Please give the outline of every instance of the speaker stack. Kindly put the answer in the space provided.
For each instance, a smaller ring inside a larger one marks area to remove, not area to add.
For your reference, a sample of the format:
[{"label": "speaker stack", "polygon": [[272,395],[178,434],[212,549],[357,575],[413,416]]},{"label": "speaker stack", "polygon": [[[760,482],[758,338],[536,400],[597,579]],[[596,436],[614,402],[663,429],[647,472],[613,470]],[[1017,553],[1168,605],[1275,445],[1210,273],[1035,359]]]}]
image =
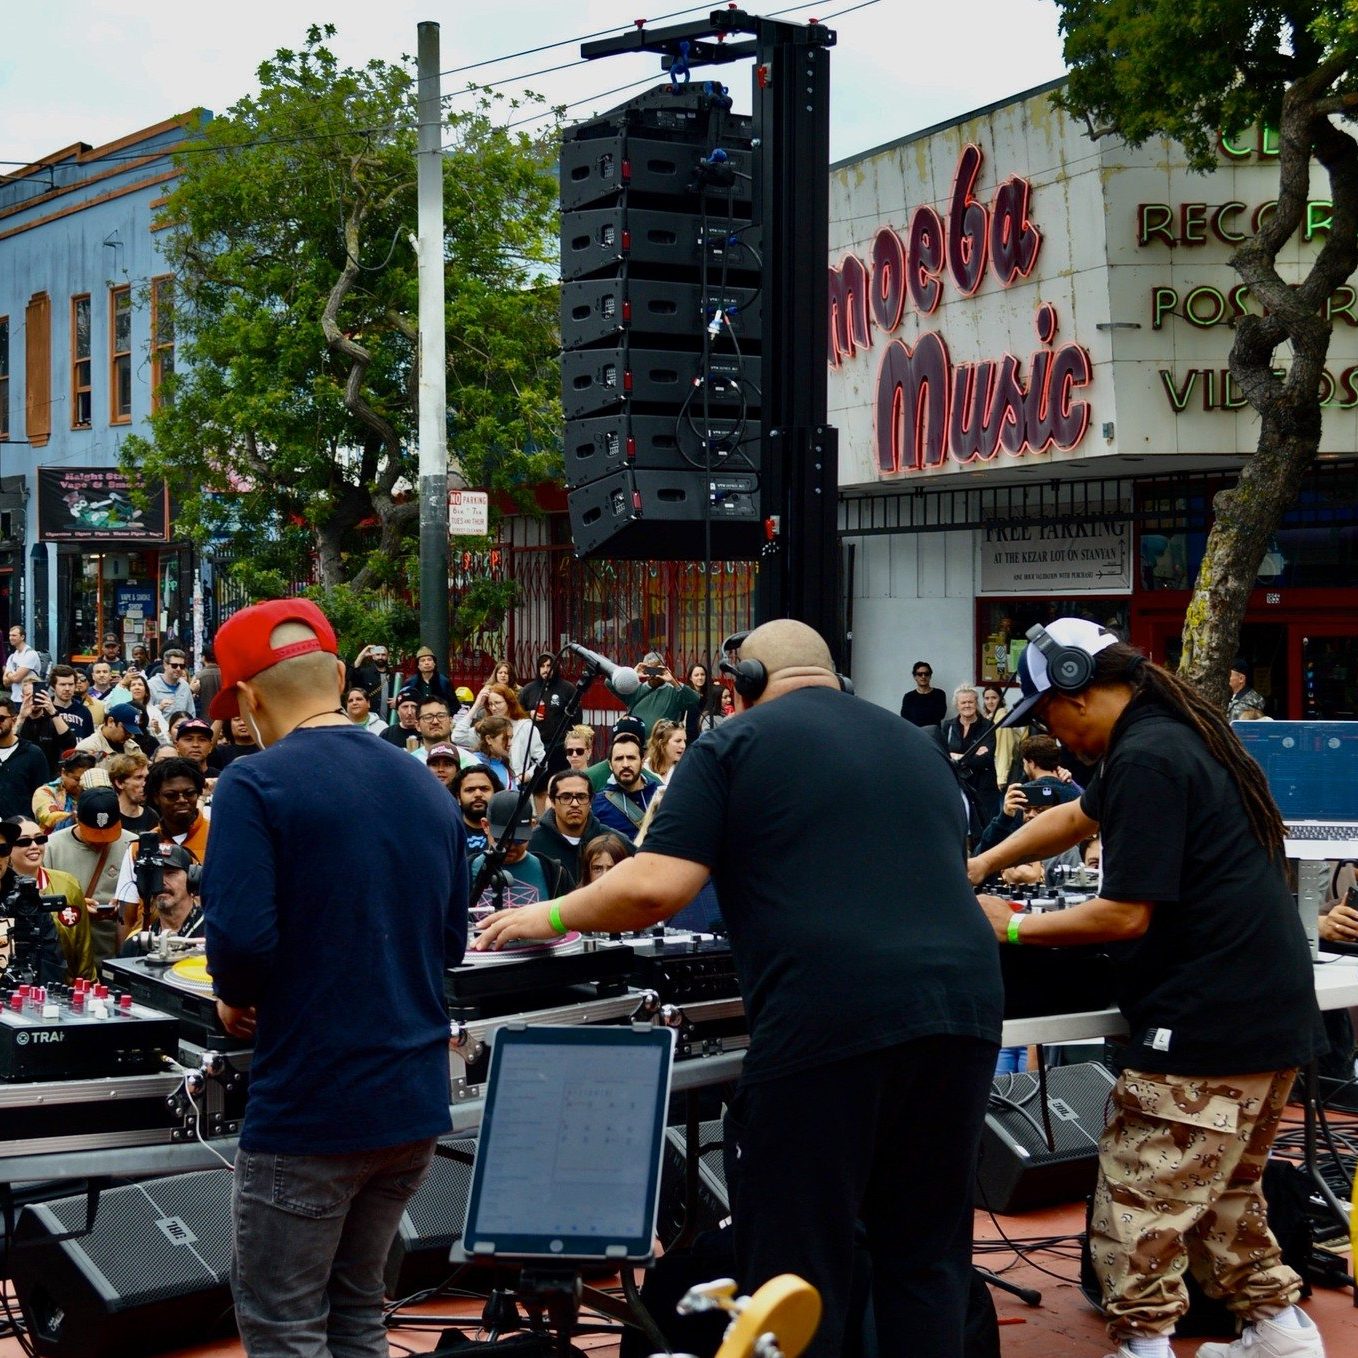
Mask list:
[{"label": "speaker stack", "polygon": [[982,1134],[977,1174],[976,1206],[998,1212],[1013,1213],[1077,1201],[1092,1191],[1097,1169],[1098,1140],[1107,1121],[1108,1099],[1116,1080],[1112,1073],[1098,1062],[1086,1062],[1047,1071],[1047,1114],[1044,1122],[1038,1077],[1034,1071],[996,1077]]},{"label": "speaker stack", "polygon": [[661,86],[566,132],[560,159],[562,388],[565,474],[576,555],[658,559],[702,559],[709,530],[713,558],[758,557],[764,541],[759,482],[760,430],[761,257],[751,210],[753,156],[751,119],[733,114],[720,86]]},{"label": "speaker stack", "polygon": [[88,1230],[89,1201],[85,1193],[28,1205],[19,1217],[8,1254],[18,1304],[38,1354],[54,1358],[123,1358],[196,1342],[235,1329],[230,1290],[232,1175],[224,1170],[211,1170],[114,1188],[100,1194],[93,1224]]}]

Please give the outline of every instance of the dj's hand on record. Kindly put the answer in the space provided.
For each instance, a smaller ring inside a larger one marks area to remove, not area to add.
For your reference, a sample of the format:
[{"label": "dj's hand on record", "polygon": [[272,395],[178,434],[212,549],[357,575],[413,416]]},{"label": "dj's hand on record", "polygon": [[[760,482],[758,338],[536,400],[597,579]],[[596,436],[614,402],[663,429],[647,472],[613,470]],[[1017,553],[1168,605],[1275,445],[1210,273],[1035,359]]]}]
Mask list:
[{"label": "dj's hand on record", "polygon": [[253,1038],[256,1027],[256,1010],[253,1006],[246,1008],[235,1008],[218,999],[216,1005],[219,1019],[227,1032],[233,1036],[241,1038]]},{"label": "dj's hand on record", "polygon": [[475,951],[498,950],[507,942],[517,939],[551,939],[557,935],[549,920],[550,902],[503,909],[490,915],[480,922],[480,933],[472,946]]}]

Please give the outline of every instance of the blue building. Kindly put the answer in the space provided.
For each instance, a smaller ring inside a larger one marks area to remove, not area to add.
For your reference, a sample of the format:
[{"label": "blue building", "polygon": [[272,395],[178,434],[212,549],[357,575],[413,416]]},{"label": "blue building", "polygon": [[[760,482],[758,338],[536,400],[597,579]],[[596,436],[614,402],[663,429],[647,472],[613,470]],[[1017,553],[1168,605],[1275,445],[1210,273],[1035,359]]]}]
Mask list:
[{"label": "blue building", "polygon": [[35,647],[67,660],[92,654],[104,632],[116,632],[128,654],[132,644],[191,634],[194,559],[189,544],[175,540],[171,507],[163,490],[146,506],[134,504],[119,468],[121,445],[130,434],[149,434],[148,420],[175,360],[171,278],[160,249],[157,215],[177,173],[170,157],[207,115],[200,111],[165,121],[99,147],[76,143],[0,179],[0,632],[20,621]]}]

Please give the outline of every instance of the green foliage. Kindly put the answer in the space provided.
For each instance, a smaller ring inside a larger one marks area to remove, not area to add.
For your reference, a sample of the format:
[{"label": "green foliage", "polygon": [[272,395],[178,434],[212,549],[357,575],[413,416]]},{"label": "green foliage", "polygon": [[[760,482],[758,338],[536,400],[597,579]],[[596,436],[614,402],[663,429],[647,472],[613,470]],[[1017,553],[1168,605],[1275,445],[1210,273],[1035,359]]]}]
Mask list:
[{"label": "green foliage", "polygon": [[341,655],[350,661],[364,645],[384,643],[395,657],[412,655],[420,643],[418,611],[407,602],[377,591],[356,589],[346,583],[329,588],[311,587],[304,592],[319,605],[335,629],[340,641]]},{"label": "green foliage", "polygon": [[[175,278],[176,371],[148,438],[126,440],[123,461],[128,472],[168,480],[178,506],[177,527],[200,543],[224,538],[251,552],[300,529],[317,549],[324,582],[396,585],[401,540],[416,529],[417,506],[398,481],[417,482],[416,329],[416,90],[412,71],[374,59],[360,69],[341,68],[325,44],[335,30],[312,26],[300,51],[281,50],[259,68],[260,90],[209,122],[178,158],[181,174],[164,208],[166,254]],[[550,280],[556,249],[554,159],[548,141],[498,127],[495,101],[485,97],[472,111],[448,114],[444,136],[450,462],[469,483],[515,491],[555,471],[558,439],[556,292]],[[328,306],[341,339],[328,338],[321,320]]]},{"label": "green foliage", "polygon": [[518,601],[519,587],[514,580],[480,577],[470,583],[463,593],[454,612],[450,631],[455,646],[501,631],[508,613]]},{"label": "green foliage", "polygon": [[[1165,134],[1183,144],[1197,169],[1213,169],[1218,132],[1237,133],[1259,122],[1278,126],[1282,95],[1287,84],[1313,68],[1329,52],[1346,49],[1358,57],[1358,7],[1347,0],[1123,0],[1056,0],[1070,80],[1055,102],[1099,128],[1111,128],[1132,146]],[[1339,93],[1355,88],[1353,71],[1334,88]]]}]

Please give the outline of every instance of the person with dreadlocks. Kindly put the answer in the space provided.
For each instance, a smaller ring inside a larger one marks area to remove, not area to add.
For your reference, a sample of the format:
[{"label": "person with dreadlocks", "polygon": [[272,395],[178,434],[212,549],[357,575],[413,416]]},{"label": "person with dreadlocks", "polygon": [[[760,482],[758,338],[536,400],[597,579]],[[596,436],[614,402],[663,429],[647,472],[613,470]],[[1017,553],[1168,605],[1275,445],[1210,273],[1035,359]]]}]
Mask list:
[{"label": "person with dreadlocks", "polygon": [[1092,622],[1065,617],[1033,631],[1018,668],[1023,696],[1004,723],[1048,728],[1075,756],[1100,766],[1082,797],[1035,819],[969,863],[969,877],[977,886],[1009,865],[1052,856],[1098,833],[1102,842],[1102,880],[1098,897],[1063,911],[1021,916],[996,897],[978,898],[1002,945],[1060,947],[1121,940],[1129,944],[1117,998],[1130,1030],[1103,1137],[1088,1240],[1118,1358],[1170,1358],[1170,1336],[1189,1303],[1182,1275],[1190,1268],[1209,1295],[1223,1299],[1245,1327],[1239,1340],[1201,1345],[1198,1358],[1320,1358],[1324,1347],[1317,1327],[1296,1305],[1303,1282],[1282,1259],[1269,1225],[1260,1180],[1297,1068],[1325,1049],[1308,944],[1284,877],[1283,824],[1259,766],[1244,752],[1222,713],[1176,677]]}]

